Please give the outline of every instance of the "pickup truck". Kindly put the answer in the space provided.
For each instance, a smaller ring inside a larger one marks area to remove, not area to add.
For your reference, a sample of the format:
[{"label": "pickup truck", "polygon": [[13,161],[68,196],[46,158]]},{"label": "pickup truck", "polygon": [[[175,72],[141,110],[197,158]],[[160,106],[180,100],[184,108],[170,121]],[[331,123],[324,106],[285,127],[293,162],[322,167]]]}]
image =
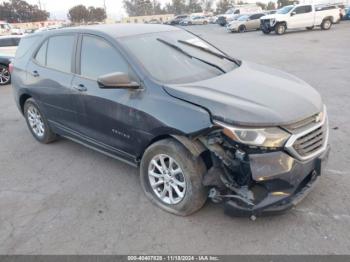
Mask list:
[{"label": "pickup truck", "polygon": [[332,24],[337,22],[340,18],[339,14],[339,10],[334,6],[328,5],[310,5],[300,4],[298,5],[292,5],[286,6],[280,9],[274,14],[267,15],[260,18],[261,25],[261,29],[264,34],[268,34],[274,30],[276,34],[280,35],[284,34],[286,30],[290,29],[305,28],[308,30],[312,30],[316,26],[320,26],[322,30],[327,30],[331,28]]}]

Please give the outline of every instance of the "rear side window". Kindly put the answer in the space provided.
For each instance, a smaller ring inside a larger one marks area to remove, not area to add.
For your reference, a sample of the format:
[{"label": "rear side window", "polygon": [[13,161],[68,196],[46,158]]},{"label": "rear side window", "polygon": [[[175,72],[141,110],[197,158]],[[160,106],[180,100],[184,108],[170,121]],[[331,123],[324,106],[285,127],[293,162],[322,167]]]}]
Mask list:
[{"label": "rear side window", "polygon": [[306,5],[308,6],[302,6],[295,8],[294,12],[297,14],[299,14],[308,13],[312,11],[312,9],[310,5]]},{"label": "rear side window", "polygon": [[128,65],[114,47],[113,47],[107,42],[101,38],[90,36],[84,36],[82,41],[81,60],[81,75],[93,79],[97,79],[98,77],[109,73],[118,72],[128,73]]},{"label": "rear side window", "polygon": [[71,71],[71,63],[75,40],[75,35],[62,35],[60,36],[54,36],[49,39],[47,49],[46,66],[60,71],[70,73]]},{"label": "rear side window", "polygon": [[35,43],[40,37],[41,36],[29,36],[31,37],[27,37],[21,38],[16,52],[16,58],[17,58],[21,57],[25,55],[27,51],[31,49]]},{"label": "rear side window", "polygon": [[47,43],[49,41],[45,41],[40,48],[35,56],[35,60],[41,65],[46,66],[46,59]]}]

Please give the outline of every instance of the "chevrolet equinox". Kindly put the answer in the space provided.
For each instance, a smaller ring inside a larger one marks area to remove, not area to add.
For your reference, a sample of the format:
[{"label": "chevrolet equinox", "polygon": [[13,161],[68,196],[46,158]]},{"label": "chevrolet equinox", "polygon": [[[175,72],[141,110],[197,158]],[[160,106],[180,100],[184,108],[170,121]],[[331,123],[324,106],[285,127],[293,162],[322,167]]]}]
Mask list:
[{"label": "chevrolet equinox", "polygon": [[21,41],[14,60],[12,81],[16,103],[25,118],[30,131],[36,140],[45,144],[55,141],[59,137],[64,137],[140,168],[140,180],[145,194],[154,204],[171,213],[184,216],[193,213],[202,207],[208,198],[223,206],[226,214],[238,216],[254,216],[282,212],[292,207],[308,194],[320,176],[329,152],[328,141],[328,122],[326,109],[318,92],[303,81],[289,74],[257,64],[239,60],[230,56],[196,35],[175,27],[160,25],[100,25],[57,30],[24,37]]}]

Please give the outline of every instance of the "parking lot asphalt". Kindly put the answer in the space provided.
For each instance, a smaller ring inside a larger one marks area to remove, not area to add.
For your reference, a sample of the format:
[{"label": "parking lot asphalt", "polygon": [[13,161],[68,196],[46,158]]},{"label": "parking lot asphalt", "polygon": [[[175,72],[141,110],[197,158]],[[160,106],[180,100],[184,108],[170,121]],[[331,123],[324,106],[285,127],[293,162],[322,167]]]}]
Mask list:
[{"label": "parking lot asphalt", "polygon": [[195,26],[187,28],[215,44],[233,56],[284,70],[301,78],[316,88],[322,95],[327,106],[330,122],[330,141],[332,150],[328,165],[314,191],[294,209],[283,216],[263,217],[253,221],[246,218],[232,218],[224,215],[221,207],[208,202],[203,209],[190,217],[178,217],[167,213],[152,205],[145,197],[140,186],[137,169],[64,139],[49,145],[41,145],[33,139],[14,103],[11,86],[0,87],[0,254],[192,254],[350,254],[350,174],[349,170],[350,160],[350,52],[349,48],[350,22],[343,22],[328,31],[315,30],[288,33],[282,36],[264,35],[260,32],[228,33],[219,25]]}]

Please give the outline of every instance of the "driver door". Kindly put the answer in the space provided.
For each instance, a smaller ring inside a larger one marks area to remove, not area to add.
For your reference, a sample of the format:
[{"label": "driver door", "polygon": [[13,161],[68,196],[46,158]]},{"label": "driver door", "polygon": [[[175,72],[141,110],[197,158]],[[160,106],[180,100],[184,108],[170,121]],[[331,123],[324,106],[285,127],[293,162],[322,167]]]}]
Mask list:
[{"label": "driver door", "polygon": [[[291,17],[290,18],[288,24],[288,28],[297,28],[308,27],[313,26],[314,22],[314,14],[312,11],[312,6],[310,5],[307,5],[303,6],[299,6],[294,9],[291,13]],[[292,15],[293,14],[294,12],[294,15]]]},{"label": "driver door", "polygon": [[133,99],[131,90],[125,89],[101,89],[96,79],[103,75],[116,72],[121,72],[129,74],[129,65],[123,58],[116,48],[103,38],[91,35],[82,35],[79,41],[80,55],[77,59],[77,69],[78,73],[73,79],[72,84],[75,89],[80,90],[81,96],[81,106],[78,112],[78,117],[80,120],[82,128],[80,131],[84,137],[96,145],[107,149],[112,148],[123,153],[133,154],[132,144],[130,140],[133,136],[130,133],[132,129],[129,123],[134,120],[130,116],[130,108],[129,106]]}]

